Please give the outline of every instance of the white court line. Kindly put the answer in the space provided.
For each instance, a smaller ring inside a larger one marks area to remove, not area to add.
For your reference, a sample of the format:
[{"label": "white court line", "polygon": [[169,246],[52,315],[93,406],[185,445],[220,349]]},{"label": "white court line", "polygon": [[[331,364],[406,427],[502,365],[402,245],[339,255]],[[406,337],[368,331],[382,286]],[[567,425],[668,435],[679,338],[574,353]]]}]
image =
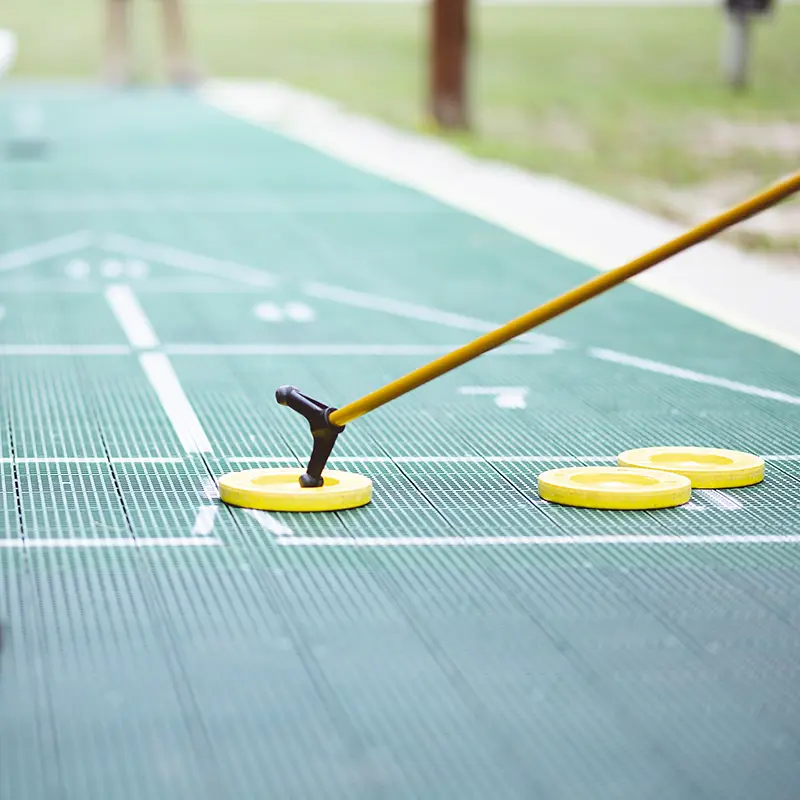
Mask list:
[{"label": "white court line", "polygon": [[0,255],[0,272],[26,267],[48,258],[67,254],[88,246],[92,240],[91,234],[87,231],[80,231],[45,242],[39,243]]},{"label": "white court line", "polygon": [[199,536],[207,536],[212,534],[218,510],[218,506],[203,506],[199,508],[192,530],[192,534]]},{"label": "white court line", "polygon": [[693,500],[691,500],[685,504],[680,508],[694,512],[703,512],[707,510],[704,506],[698,503]]},{"label": "white court line", "polygon": [[130,457],[112,457],[109,459],[111,463],[151,463],[155,464],[178,463],[183,463],[184,459],[180,457],[141,456],[132,456]]},{"label": "white court line", "polygon": [[160,547],[173,548],[218,546],[222,543],[217,539],[208,536],[196,537],[149,537],[137,538],[129,537],[85,538],[79,537],[71,538],[31,539],[0,539],[0,549],[79,549],[102,548],[108,549],[127,548],[156,548]]},{"label": "white court line", "polygon": [[199,420],[186,395],[167,356],[161,353],[147,352],[140,355],[139,360],[169,419],[187,453],[210,452],[212,448]]},{"label": "white court line", "polygon": [[[121,464],[130,463],[134,464],[138,463],[145,464],[183,463],[183,459],[176,457],[114,457],[110,458],[102,457],[18,457],[14,460],[19,464],[27,464],[40,463],[45,464],[74,463],[78,464],[101,463],[117,463]],[[12,462],[12,459],[0,459],[0,461]]]},{"label": "white court line", "polygon": [[[246,355],[301,356],[422,356],[443,354],[455,349],[458,345],[399,344],[395,345],[363,344],[334,344],[313,343],[309,344],[233,344],[229,345],[181,344],[171,344],[163,346],[163,351],[172,355]],[[542,349],[537,345],[509,345],[486,354],[499,356],[522,355],[542,355]]]},{"label": "white court line", "polygon": [[145,211],[149,213],[177,212],[183,214],[232,214],[255,213],[277,215],[346,213],[371,215],[392,214],[423,215],[451,213],[449,209],[420,204],[415,198],[408,199],[389,192],[358,193],[335,191],[244,192],[196,193],[150,193],[84,192],[66,193],[19,190],[4,190],[0,200],[0,207],[16,211],[54,212],[105,211]]},{"label": "white court line", "polygon": [[104,356],[127,355],[132,351],[128,345],[0,345],[0,356]]},{"label": "white court line", "polygon": [[293,535],[293,530],[273,517],[265,511],[250,509],[246,509],[245,512],[259,523],[261,527],[277,536],[289,536]]},{"label": "white court line", "polygon": [[794,405],[800,405],[800,398],[792,395],[726,379],[678,367],[601,348],[590,348],[589,353],[592,357],[602,360],[674,377],[689,381],[716,386],[737,392]]},{"label": "white court line", "polygon": [[[331,456],[328,462],[389,464],[394,463],[441,463],[445,464],[472,463],[550,463],[615,462],[617,457],[609,455],[580,455],[576,456],[544,455],[491,455],[484,456]],[[16,459],[17,463],[124,463],[183,463],[184,459],[180,457],[113,457],[109,459],[102,457],[25,457]],[[290,456],[265,457],[253,456],[219,456],[219,458],[230,463],[305,464],[305,460]],[[762,455],[766,462],[800,462],[800,454]],[[219,497],[216,481],[209,478],[204,484],[203,492],[210,499],[215,499]],[[0,457],[0,463],[12,463],[14,459],[7,457]]]},{"label": "white court line", "polygon": [[174,268],[208,274],[226,280],[234,279],[251,285],[264,287],[273,285],[277,282],[273,275],[247,266],[180,250],[176,248],[138,240],[131,237],[117,234],[111,234],[103,237],[101,244],[105,249],[121,254],[133,256],[147,260],[156,261]]},{"label": "white court line", "polygon": [[543,536],[485,536],[463,537],[457,536],[348,538],[344,537],[305,536],[274,540],[277,545],[288,547],[323,547],[342,548],[349,547],[372,548],[417,547],[460,547],[514,545],[554,546],[595,545],[675,545],[745,544],[786,543],[800,543],[800,534],[728,535],[681,535],[662,534],[658,535],[565,535]]},{"label": "white court line", "polygon": [[[137,292],[142,293],[199,294],[232,295],[232,296],[248,294],[253,291],[253,287],[245,284],[224,283],[221,278],[209,277],[196,277],[182,275],[178,277],[150,277],[134,278]],[[89,278],[80,282],[70,279],[56,279],[45,281],[27,278],[9,282],[1,288],[4,293],[22,294],[39,293],[61,295],[65,293],[72,294],[89,294],[102,292],[105,286],[105,280]]]},{"label": "white court line", "polygon": [[107,287],[104,293],[106,299],[113,313],[126,335],[132,346],[143,349],[158,347],[159,342],[155,332],[149,320],[130,286],[123,284],[115,284]]},{"label": "white court line", "polygon": [[203,480],[202,485],[203,495],[210,500],[220,500],[220,495],[217,481],[210,477]]},{"label": "white court line", "polygon": [[[499,463],[503,462],[530,463],[549,462],[570,463],[615,461],[616,457],[608,456],[556,456],[538,455],[522,456],[518,455],[486,456],[470,456],[331,456],[328,462],[349,463],[371,463],[380,464],[403,463],[441,463],[445,464],[468,463]],[[268,457],[246,456],[222,456],[228,463],[242,463],[249,462],[271,464],[299,464],[302,460],[289,456]]]},{"label": "white court line", "polygon": [[[405,302],[317,282],[309,282],[303,286],[304,292],[311,296],[356,307],[379,311],[393,315],[414,320],[434,323],[460,329],[481,332],[487,332],[497,329],[498,325],[482,320],[421,305]],[[538,345],[541,349],[542,354],[549,354],[568,346],[564,340],[548,335],[536,333],[527,333],[516,337],[516,341],[526,342]]]},{"label": "white court line", "polygon": [[721,510],[732,511],[740,510],[744,507],[741,502],[719,490],[697,490],[699,494],[708,498],[709,502]]}]

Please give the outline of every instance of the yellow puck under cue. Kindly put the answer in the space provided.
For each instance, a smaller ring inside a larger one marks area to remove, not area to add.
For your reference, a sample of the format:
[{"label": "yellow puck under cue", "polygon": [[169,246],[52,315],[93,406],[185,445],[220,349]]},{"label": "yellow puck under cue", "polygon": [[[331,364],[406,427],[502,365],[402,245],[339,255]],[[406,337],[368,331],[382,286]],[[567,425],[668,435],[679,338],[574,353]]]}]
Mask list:
[{"label": "yellow puck under cue", "polygon": [[730,488],[748,486],[762,481],[766,472],[763,458],[747,453],[733,450],[702,447],[655,447],[630,450],[622,453],[618,458],[619,466],[661,470],[685,476],[691,481],[693,488],[705,489]]},{"label": "yellow puck under cue", "polygon": [[229,473],[219,479],[220,499],[227,504],[252,509],[270,511],[313,512],[345,510],[369,504],[372,496],[372,481],[363,475],[339,471],[323,471],[323,487],[303,488],[299,483],[299,477],[304,471],[300,468],[273,468],[269,469],[253,469]]},{"label": "yellow puck under cue", "polygon": [[635,510],[667,508],[684,504],[691,499],[691,482],[684,476],[661,471],[632,468],[608,467],[575,467],[556,469],[542,473],[538,479],[539,494],[542,499],[562,505],[601,509]]}]

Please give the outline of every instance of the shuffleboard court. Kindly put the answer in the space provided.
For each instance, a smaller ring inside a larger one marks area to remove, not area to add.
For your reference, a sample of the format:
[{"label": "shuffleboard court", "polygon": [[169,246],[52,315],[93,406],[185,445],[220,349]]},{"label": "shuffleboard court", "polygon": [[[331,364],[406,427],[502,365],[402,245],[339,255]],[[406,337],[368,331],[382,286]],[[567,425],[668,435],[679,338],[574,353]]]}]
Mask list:
[{"label": "shuffleboard court", "polygon": [[[800,356],[632,286],[624,286],[352,423],[340,438],[330,465],[370,475],[376,492],[369,507],[333,514],[301,515],[255,512],[220,505],[215,480],[229,470],[305,463],[311,446],[305,421],[275,403],[275,388],[286,383],[340,406],[591,277],[592,270],[447,206],[212,108],[189,94],[5,87],[0,98],[3,161],[0,170],[0,623],[0,798],[18,798],[508,798],[788,798],[796,795],[800,744]],[[557,466],[611,464],[626,449],[676,445],[740,449],[766,458],[766,481],[746,489],[696,491],[690,504],[661,511],[621,512],[559,507],[538,499],[537,474]],[[15,142],[20,112],[39,121],[42,148]]]}]

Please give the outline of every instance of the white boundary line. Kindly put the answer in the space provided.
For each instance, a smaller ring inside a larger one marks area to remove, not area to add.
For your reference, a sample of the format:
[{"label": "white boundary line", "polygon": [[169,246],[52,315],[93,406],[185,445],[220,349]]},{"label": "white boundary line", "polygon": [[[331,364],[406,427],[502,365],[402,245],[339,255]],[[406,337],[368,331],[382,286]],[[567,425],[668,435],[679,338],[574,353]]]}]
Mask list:
[{"label": "white boundary line", "polygon": [[151,324],[130,286],[122,284],[113,284],[105,292],[105,297],[120,325],[134,348],[150,350],[139,355],[139,360],[144,372],[157,396],[181,443],[187,453],[211,452],[212,448],[200,421],[187,396],[167,355],[161,352],[153,352],[151,348],[158,346],[159,341]]},{"label": "white boundary line", "polygon": [[13,463],[15,460],[17,464],[90,464],[94,463],[113,464],[153,464],[184,463],[184,459],[177,457],[135,457],[113,457],[109,458],[103,457],[17,457],[16,459],[0,457],[0,463]]},{"label": "white boundary line", "polygon": [[[575,456],[553,455],[514,455],[439,456],[332,456],[328,461],[340,463],[371,463],[380,464],[403,463],[417,464],[502,463],[554,463],[615,462],[616,457],[612,455],[579,455]],[[184,463],[184,458],[178,457],[143,456],[133,457],[113,457],[109,459],[102,457],[17,457],[16,463],[106,463],[159,464]],[[290,456],[222,456],[217,459],[230,463],[283,464],[296,464],[301,467],[306,460]],[[800,454],[778,454],[761,456],[766,462],[800,462]],[[219,498],[215,482],[209,479],[209,498]],[[11,457],[0,457],[0,463],[13,463]]]},{"label": "white boundary line", "polygon": [[209,536],[213,531],[217,515],[220,507],[214,504],[209,506],[201,506],[198,510],[196,518],[191,533],[196,536]]},{"label": "white boundary line", "polygon": [[187,453],[211,452],[212,448],[203,428],[183,389],[168,357],[162,353],[146,352],[139,356],[140,363],[146,374],[184,448]]},{"label": "white boundary line", "polygon": [[293,535],[293,530],[275,518],[267,512],[253,509],[245,509],[245,513],[252,518],[263,528],[276,536],[288,536]]},{"label": "white boundary line", "polygon": [[119,213],[130,211],[153,213],[196,214],[212,214],[307,215],[341,213],[372,215],[416,215],[436,213],[436,209],[422,207],[414,198],[400,197],[394,192],[355,193],[346,190],[320,191],[313,190],[267,191],[247,193],[237,192],[202,193],[144,192],[135,194],[110,191],[64,193],[17,189],[4,191],[0,197],[0,210],[29,211],[39,213],[71,213],[114,210]]},{"label": "white boundary line", "polygon": [[0,272],[26,267],[51,257],[67,254],[88,246],[92,243],[92,235],[87,231],[78,231],[71,234],[44,242],[40,242],[23,248],[0,255]]},{"label": "white boundary line", "polygon": [[[329,459],[329,463],[371,463],[380,464],[403,463],[433,464],[480,463],[534,463],[547,462],[570,463],[615,461],[615,457],[609,456],[520,456],[516,455],[498,456],[392,456],[333,456]],[[228,457],[220,456],[221,459],[231,463],[300,464],[302,460],[289,456],[269,457],[235,456]]]},{"label": "white boundary line", "polygon": [[127,548],[172,548],[218,546],[222,543],[216,538],[205,536],[188,536],[186,537],[107,537],[90,538],[78,537],[74,538],[16,539],[0,539],[0,549],[79,549],[102,548],[106,549]]},{"label": "white boundary line", "polygon": [[592,357],[609,362],[678,378],[684,380],[711,385],[741,393],[794,405],[800,405],[800,398],[784,393],[734,381],[678,367],[601,348],[590,348],[589,353]]},{"label": "white boundary line", "polygon": [[[165,347],[162,352],[185,355],[355,356],[389,356],[408,355],[431,356],[451,351],[454,347],[445,345],[366,345],[362,344],[250,345],[222,345],[179,344]],[[454,313],[316,282],[309,282],[303,287],[306,293],[321,299],[457,328],[484,332],[497,328],[496,324]],[[251,268],[113,234],[105,237],[101,245],[108,250],[130,254],[189,270],[221,275],[227,272],[237,281],[273,284],[276,277]],[[698,382],[781,402],[800,405],[800,399],[784,393],[600,348],[589,348],[588,353],[592,357],[685,380]],[[130,287],[123,285],[108,287],[104,295],[133,346],[142,349],[158,346],[157,337]],[[83,346],[10,345],[0,349],[0,355],[97,355],[128,354],[114,346],[95,345]],[[531,332],[517,338],[527,344],[512,344],[490,351],[489,355],[548,355],[571,345],[561,339]],[[41,250],[43,246],[29,248],[26,257],[28,265],[43,257]],[[11,257],[15,266],[24,266],[13,253],[1,258]],[[72,250],[83,242],[80,238],[68,245]]]},{"label": "white boundary line", "polygon": [[743,504],[735,498],[720,490],[702,490],[702,496],[707,497],[710,503],[722,510],[727,511],[737,511],[743,509]]},{"label": "white boundary line", "polygon": [[109,251],[158,262],[179,269],[202,273],[226,280],[234,279],[253,286],[270,287],[276,283],[276,278],[272,274],[244,265],[217,259],[150,242],[145,242],[131,237],[118,234],[108,234],[101,239],[100,246]]},{"label": "white boundary line", "polygon": [[788,544],[800,543],[800,534],[726,535],[678,535],[674,534],[632,535],[556,535],[550,536],[437,536],[352,538],[348,537],[303,536],[273,540],[276,545],[287,547],[321,547],[342,548],[349,547],[374,548],[431,547],[475,547],[519,545],[547,546],[602,545],[684,545],[737,544],[765,544],[769,543]]},{"label": "white boundary line", "polygon": [[[446,344],[437,345],[417,344],[336,344],[314,343],[294,345],[290,344],[192,344],[167,344],[162,348],[165,353],[184,356],[227,355],[300,356],[324,356],[328,357],[355,356],[387,357],[394,356],[421,356],[443,354],[449,352],[459,346]],[[536,344],[514,345],[510,344],[485,354],[499,356],[540,356],[544,352],[541,346]]]},{"label": "white boundary line", "polygon": [[[344,162],[420,191],[601,272],[619,266],[684,232],[685,228],[559,179],[535,175],[510,165],[481,161],[432,137],[402,132],[375,120],[352,114],[330,100],[275,82],[241,82],[209,81],[198,93],[207,103],[229,114],[281,133]],[[771,264],[713,239],[690,249],[631,280],[644,289],[670,299],[731,326],[800,353],[795,297],[800,296],[800,274],[773,268]]]},{"label": "white boundary line", "polygon": [[21,357],[42,356],[111,356],[128,355],[132,352],[130,346],[126,345],[0,345],[0,356],[17,356]]},{"label": "white boundary line", "polygon": [[[317,282],[309,282],[302,287],[305,293],[316,298],[389,314],[418,321],[430,322],[454,328],[485,333],[496,329],[499,325],[482,320],[429,307]],[[528,333],[516,337],[516,341],[534,343],[540,346],[543,353],[552,353],[567,346],[566,341],[553,336],[537,333]]]},{"label": "white boundary line", "polygon": [[133,347],[143,349],[150,349],[158,346],[159,342],[154,330],[131,287],[124,284],[112,284],[105,289],[104,295],[113,313]]}]

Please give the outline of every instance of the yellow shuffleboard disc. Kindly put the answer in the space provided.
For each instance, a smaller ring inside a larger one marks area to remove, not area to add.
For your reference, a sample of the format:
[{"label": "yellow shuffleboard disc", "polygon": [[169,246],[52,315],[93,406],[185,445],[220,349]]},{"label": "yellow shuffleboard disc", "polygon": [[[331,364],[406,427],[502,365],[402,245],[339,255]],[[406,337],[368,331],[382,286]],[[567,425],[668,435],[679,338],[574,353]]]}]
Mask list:
[{"label": "yellow shuffleboard disc", "polygon": [[225,503],[246,508],[269,511],[313,512],[345,510],[369,504],[372,494],[372,483],[369,478],[353,473],[334,471],[323,471],[324,486],[316,488],[303,488],[298,482],[303,470],[299,468],[274,468],[245,470],[224,475],[219,479],[220,498]]},{"label": "yellow shuffleboard disc", "polygon": [[539,495],[542,499],[559,504],[589,508],[633,510],[666,508],[681,505],[689,501],[691,497],[691,482],[685,476],[659,471],[634,468],[606,467],[577,467],[556,469],[542,473],[538,480]]},{"label": "yellow shuffleboard disc", "polygon": [[729,488],[752,485],[763,480],[765,471],[764,460],[754,455],[732,450],[697,447],[658,447],[630,450],[623,453],[617,458],[620,466],[662,470],[685,476],[691,481],[693,487],[698,489]]}]

